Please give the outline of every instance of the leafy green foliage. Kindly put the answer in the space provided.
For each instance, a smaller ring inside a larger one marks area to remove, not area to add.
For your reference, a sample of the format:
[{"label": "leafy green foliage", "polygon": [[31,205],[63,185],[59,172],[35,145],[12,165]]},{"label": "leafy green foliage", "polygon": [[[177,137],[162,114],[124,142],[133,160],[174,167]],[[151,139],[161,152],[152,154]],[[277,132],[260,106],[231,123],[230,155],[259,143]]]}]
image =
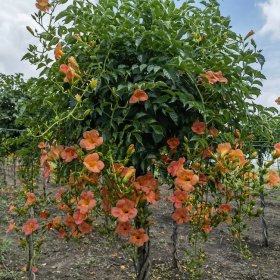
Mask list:
[{"label": "leafy green foliage", "polygon": [[22,112],[22,105],[25,101],[26,85],[23,79],[22,74],[10,75],[5,75],[0,73],[0,138],[1,144],[0,151],[0,155],[5,155],[10,152],[14,152],[18,147],[17,138],[19,137],[21,130],[25,127],[17,122]]},{"label": "leafy green foliage", "polygon": [[[41,77],[34,82],[32,102],[28,104],[27,110],[34,112],[32,124],[30,128],[31,134],[51,140],[60,138],[66,144],[77,140],[81,132],[89,128],[96,128],[101,131],[105,141],[116,144],[115,158],[121,158],[129,144],[134,143],[137,151],[132,163],[145,170],[154,156],[170,137],[175,136],[181,138],[190,133],[190,125],[198,118],[203,119],[209,127],[232,129],[239,126],[248,119],[248,113],[255,105],[250,101],[260,94],[261,80],[266,77],[253,67],[258,62],[262,65],[264,61],[253,40],[249,43],[248,38],[243,38],[231,30],[229,18],[221,16],[218,1],[201,1],[202,7],[195,6],[191,0],[184,2],[179,8],[170,0],[127,1],[101,0],[96,6],[88,1],[77,0],[57,14],[56,7],[66,1],[53,1],[51,11],[47,14],[39,12],[32,17],[42,28],[43,20],[50,23],[43,27],[43,32],[32,31],[39,39],[43,48],[41,52],[36,46],[29,46],[29,52],[23,57],[41,69]],[[80,78],[71,84],[63,82],[63,78],[59,71],[59,65],[66,63],[69,56],[74,56],[79,66]],[[202,82],[198,75],[210,71],[221,71],[228,80],[228,84],[207,84]],[[146,91],[149,97],[148,101],[130,105],[128,101],[134,90],[139,88]],[[64,54],[60,60],[54,62],[50,53],[59,41],[62,42]],[[92,79],[98,80],[97,88],[91,90],[90,83]]]}]

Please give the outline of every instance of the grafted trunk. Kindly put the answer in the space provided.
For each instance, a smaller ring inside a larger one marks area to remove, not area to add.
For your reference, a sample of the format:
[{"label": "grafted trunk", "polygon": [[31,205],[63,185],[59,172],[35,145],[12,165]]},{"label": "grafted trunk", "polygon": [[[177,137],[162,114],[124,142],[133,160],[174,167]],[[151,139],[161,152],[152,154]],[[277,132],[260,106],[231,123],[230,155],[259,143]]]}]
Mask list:
[{"label": "grafted trunk", "polygon": [[[137,280],[148,280],[149,278],[151,268],[150,251],[150,239],[148,242],[144,243],[144,245],[138,248],[137,251],[137,261],[136,268]],[[149,229],[146,229],[146,233],[149,237]]]},{"label": "grafted trunk", "polygon": [[[265,198],[263,190],[262,189],[260,195],[261,207],[263,208],[263,212],[262,212],[260,217],[261,219],[262,227],[263,245],[266,247],[268,247],[269,243],[268,242],[268,229],[265,217],[265,209],[266,205],[265,202]],[[263,155],[261,151],[259,151],[258,156],[258,164],[260,168],[263,168]],[[263,173],[260,176],[260,185],[263,185],[264,183]]]}]

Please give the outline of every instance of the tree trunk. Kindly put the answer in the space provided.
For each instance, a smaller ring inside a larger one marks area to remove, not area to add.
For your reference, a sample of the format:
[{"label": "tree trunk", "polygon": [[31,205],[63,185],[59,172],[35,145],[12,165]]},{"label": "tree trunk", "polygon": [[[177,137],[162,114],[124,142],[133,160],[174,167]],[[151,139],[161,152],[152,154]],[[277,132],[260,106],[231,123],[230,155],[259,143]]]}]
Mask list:
[{"label": "tree trunk", "polygon": [[[150,253],[150,239],[148,242],[144,243],[144,245],[143,246],[138,248],[137,251],[137,260],[136,268],[137,280],[148,280],[151,268]],[[146,229],[146,233],[149,237],[149,229]]]},{"label": "tree trunk", "polygon": [[17,180],[16,165],[16,157],[14,157],[13,160],[13,179],[14,185],[13,183],[14,187],[15,189],[17,184]]},{"label": "tree trunk", "polygon": [[[268,229],[265,217],[265,207],[266,207],[265,203],[265,199],[263,190],[262,189],[260,195],[261,205],[262,209],[263,207],[263,211],[261,214],[262,231],[263,241],[263,245],[266,247],[268,247]],[[263,168],[263,155],[261,151],[259,151],[258,156],[258,164],[261,169]],[[263,175],[261,172],[260,179],[260,185],[262,185],[264,184],[264,180]]]}]

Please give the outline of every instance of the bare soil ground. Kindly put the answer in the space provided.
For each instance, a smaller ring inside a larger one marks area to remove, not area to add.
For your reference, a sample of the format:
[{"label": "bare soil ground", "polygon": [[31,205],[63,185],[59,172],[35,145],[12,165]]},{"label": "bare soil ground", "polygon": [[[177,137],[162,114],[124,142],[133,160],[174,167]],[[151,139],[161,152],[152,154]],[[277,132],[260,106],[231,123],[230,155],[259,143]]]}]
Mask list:
[{"label": "bare soil ground", "polygon": [[[48,234],[44,243],[38,265],[37,280],[66,280],[76,279],[83,280],[87,279],[110,280],[134,280],[135,276],[131,252],[126,249],[126,242],[117,236],[96,230],[79,241],[68,241],[59,239],[53,234]],[[224,225],[217,228],[210,235],[208,242],[203,245],[207,258],[203,264],[204,272],[202,279],[209,280],[280,280],[280,274],[280,195],[280,191],[274,191],[266,198],[267,206],[265,213],[269,229],[269,248],[262,247],[262,236],[260,218],[254,218],[248,222],[248,230],[247,243],[252,256],[250,260],[242,258],[229,232],[228,228]],[[155,210],[152,219],[155,223],[151,228],[152,272],[151,279],[171,280],[176,279],[189,279],[184,269],[186,267],[184,249],[188,248],[187,234],[188,228],[187,224],[179,227],[179,255],[182,271],[171,270],[171,239],[172,221],[170,215],[173,206],[163,199]],[[0,187],[0,280],[25,279],[25,274],[22,270],[26,262],[27,252],[19,247],[18,236],[15,232],[6,236],[7,216],[7,206],[9,202],[9,194],[6,188]],[[162,192],[168,194],[167,187]]]}]

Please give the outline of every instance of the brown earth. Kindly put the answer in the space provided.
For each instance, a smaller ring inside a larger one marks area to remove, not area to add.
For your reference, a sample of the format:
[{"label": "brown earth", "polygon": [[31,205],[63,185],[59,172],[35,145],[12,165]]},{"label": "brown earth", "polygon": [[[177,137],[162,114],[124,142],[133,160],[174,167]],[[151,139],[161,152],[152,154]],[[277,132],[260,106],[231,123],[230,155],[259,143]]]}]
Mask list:
[{"label": "brown earth", "polygon": [[[99,230],[95,231],[78,241],[68,241],[57,239],[56,235],[51,233],[47,235],[38,263],[38,272],[35,280],[65,280],[78,279],[82,280],[89,279],[108,280],[135,279],[135,275],[131,252],[127,249],[126,242],[116,235],[104,233]],[[210,234],[208,242],[203,245],[207,257],[203,265],[204,273],[201,279],[210,280],[276,280],[280,279],[280,217],[279,212],[280,206],[279,191],[272,191],[266,199],[267,207],[265,213],[269,229],[269,248],[262,247],[262,235],[260,219],[256,217],[248,222],[248,234],[246,240],[249,249],[252,255],[251,259],[242,258],[240,253],[236,247],[238,245],[232,239],[229,229],[224,225],[217,228]],[[190,247],[187,236],[188,225],[179,226],[179,236],[178,243],[181,271],[171,270],[171,255],[172,245],[170,237],[172,229],[172,221],[170,215],[173,207],[169,202],[162,200],[158,207],[154,208],[154,213],[152,219],[155,223],[151,229],[152,272],[151,279],[161,279],[165,280],[172,279],[188,279],[186,271],[186,256],[183,251]],[[18,236],[15,232],[7,236],[5,232],[8,220],[6,212],[9,198],[6,188],[0,188],[0,242],[0,280],[25,279],[25,274],[22,270],[26,262],[27,252],[18,246]],[[163,193],[168,194],[168,189],[164,187]]]}]

